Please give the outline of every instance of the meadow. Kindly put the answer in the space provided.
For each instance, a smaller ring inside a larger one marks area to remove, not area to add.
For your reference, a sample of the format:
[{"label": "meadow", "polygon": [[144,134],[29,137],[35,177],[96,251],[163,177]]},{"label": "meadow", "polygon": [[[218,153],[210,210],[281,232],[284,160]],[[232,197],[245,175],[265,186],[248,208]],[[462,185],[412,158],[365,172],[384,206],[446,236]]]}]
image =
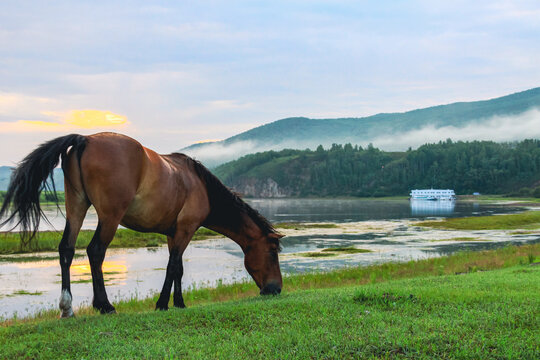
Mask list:
[{"label": "meadow", "polygon": [[59,321],[57,312],[45,312],[30,319],[17,319],[4,322],[0,327],[0,358],[9,358],[234,358],[538,358],[540,351],[538,340],[540,333],[540,298],[534,295],[540,293],[540,266],[535,266],[540,254],[540,244],[517,246],[488,251],[460,253],[452,256],[404,263],[389,263],[365,267],[348,268],[326,273],[311,273],[285,277],[282,295],[262,298],[251,282],[220,286],[210,289],[187,290],[184,294],[188,308],[159,312],[153,311],[156,298],[134,299],[116,304],[119,315],[101,316],[89,308],[78,309],[76,318]]}]

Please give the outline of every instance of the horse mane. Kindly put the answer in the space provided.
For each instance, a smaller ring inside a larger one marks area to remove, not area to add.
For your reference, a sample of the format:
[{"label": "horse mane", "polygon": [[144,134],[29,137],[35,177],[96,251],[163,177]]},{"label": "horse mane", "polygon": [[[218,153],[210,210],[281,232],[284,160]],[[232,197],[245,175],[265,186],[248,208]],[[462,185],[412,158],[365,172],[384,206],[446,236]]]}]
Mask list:
[{"label": "horse mane", "polygon": [[206,187],[211,208],[210,213],[206,221],[208,223],[232,227],[239,230],[242,224],[242,214],[247,215],[261,230],[265,235],[272,234],[279,234],[270,222],[256,210],[240,198],[239,195],[229,189],[213,174],[200,162],[184,154],[174,153],[173,155],[183,155],[190,163],[198,177],[202,180]]}]

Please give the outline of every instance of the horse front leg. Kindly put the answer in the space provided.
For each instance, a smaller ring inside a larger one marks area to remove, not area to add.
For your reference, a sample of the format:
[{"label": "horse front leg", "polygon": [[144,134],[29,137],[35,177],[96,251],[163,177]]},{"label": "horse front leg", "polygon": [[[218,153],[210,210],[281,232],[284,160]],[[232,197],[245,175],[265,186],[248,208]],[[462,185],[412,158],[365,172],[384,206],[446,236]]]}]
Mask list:
[{"label": "horse front leg", "polygon": [[170,299],[171,289],[174,282],[174,290],[173,303],[175,307],[185,308],[185,306],[181,291],[181,279],[183,275],[183,271],[182,256],[197,227],[193,226],[187,226],[189,227],[184,227],[176,233],[174,237],[168,237],[169,253],[169,257],[164,284],[159,298],[156,304],[156,310],[168,310],[168,304]]},{"label": "horse front leg", "polygon": [[174,290],[173,301],[174,307],[182,308],[186,308],[184,301],[181,290],[181,281],[183,274],[183,268],[182,259],[180,259],[180,262],[175,275],[174,282]]}]

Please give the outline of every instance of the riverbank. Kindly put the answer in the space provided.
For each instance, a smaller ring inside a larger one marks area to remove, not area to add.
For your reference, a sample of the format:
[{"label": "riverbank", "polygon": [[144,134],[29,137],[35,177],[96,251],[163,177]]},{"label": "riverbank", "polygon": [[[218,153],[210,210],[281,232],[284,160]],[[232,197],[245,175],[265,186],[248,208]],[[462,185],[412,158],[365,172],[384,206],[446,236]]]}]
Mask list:
[{"label": "riverbank", "polygon": [[530,197],[510,197],[502,195],[458,195],[457,197],[459,201],[479,202],[484,203],[491,203],[510,206],[515,205],[525,206],[529,205],[540,206],[540,198]]},{"label": "riverbank", "polygon": [[529,265],[540,260],[540,244],[508,247],[492,251],[470,252],[432,259],[343,269],[326,273],[286,276],[282,295],[275,297],[259,297],[255,286],[251,282],[187,291],[183,294],[189,309],[173,309],[167,312],[154,312],[156,297],[140,300],[123,301],[115,304],[120,315],[99,316],[90,308],[79,309],[75,319],[57,320],[57,311],[43,313],[30,320],[11,320],[0,327],[1,357],[80,358],[152,358],[175,357],[202,358],[341,358],[386,357],[484,358],[496,356],[504,358],[538,358],[538,347],[540,299],[533,295],[540,292],[540,266]]},{"label": "riverbank", "polygon": [[[40,231],[31,244],[23,245],[20,240],[20,236],[18,232],[4,232],[0,233],[0,255],[56,251],[63,233],[56,231]],[[109,247],[112,248],[128,248],[155,247],[167,244],[166,236],[153,233],[143,233],[127,229],[118,229],[112,242]],[[90,242],[95,230],[81,230],[77,238],[76,249],[85,249]],[[202,240],[217,237],[222,237],[222,235],[208,229],[200,227],[191,240]]]},{"label": "riverbank", "polygon": [[516,214],[470,217],[458,218],[448,218],[441,220],[425,221],[414,224],[418,226],[441,229],[458,230],[509,230],[516,229],[529,230],[540,229],[540,211],[529,211]]}]

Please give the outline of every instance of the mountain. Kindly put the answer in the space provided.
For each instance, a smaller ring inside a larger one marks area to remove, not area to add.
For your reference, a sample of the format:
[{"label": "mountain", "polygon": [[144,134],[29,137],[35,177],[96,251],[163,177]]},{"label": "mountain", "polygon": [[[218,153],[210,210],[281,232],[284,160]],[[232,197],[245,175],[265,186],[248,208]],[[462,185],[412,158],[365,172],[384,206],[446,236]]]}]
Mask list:
[{"label": "mountain", "polygon": [[6,190],[9,184],[12,168],[7,166],[0,166],[0,190]]},{"label": "mountain", "polygon": [[[458,133],[460,129],[470,131],[469,126],[474,125],[477,133],[484,134],[482,126],[493,129],[491,122],[495,119],[516,117],[532,109],[540,108],[540,87],[489,100],[470,102],[460,102],[447,105],[442,105],[400,113],[383,113],[367,117],[357,118],[313,119],[302,117],[287,118],[263,125],[218,142],[195,144],[179,150],[196,158],[211,168],[246,154],[269,150],[280,150],[286,148],[302,149],[309,148],[313,149],[320,144],[327,147],[334,143],[343,144],[348,143],[365,145],[370,142],[379,147],[389,150],[404,150],[410,146],[417,146],[425,142],[443,140],[448,128]],[[395,142],[392,138],[422,136],[422,129],[429,129],[432,133],[438,129],[443,129],[432,139],[417,139],[416,143]],[[527,126],[523,126],[523,138],[529,137]],[[517,140],[499,138],[497,140]]]},{"label": "mountain", "polygon": [[[0,166],[0,191],[6,191],[9,185],[11,175],[13,168],[8,166]],[[64,186],[63,173],[62,169],[58,168],[54,170],[54,178],[56,189],[59,191],[64,191]]]}]

